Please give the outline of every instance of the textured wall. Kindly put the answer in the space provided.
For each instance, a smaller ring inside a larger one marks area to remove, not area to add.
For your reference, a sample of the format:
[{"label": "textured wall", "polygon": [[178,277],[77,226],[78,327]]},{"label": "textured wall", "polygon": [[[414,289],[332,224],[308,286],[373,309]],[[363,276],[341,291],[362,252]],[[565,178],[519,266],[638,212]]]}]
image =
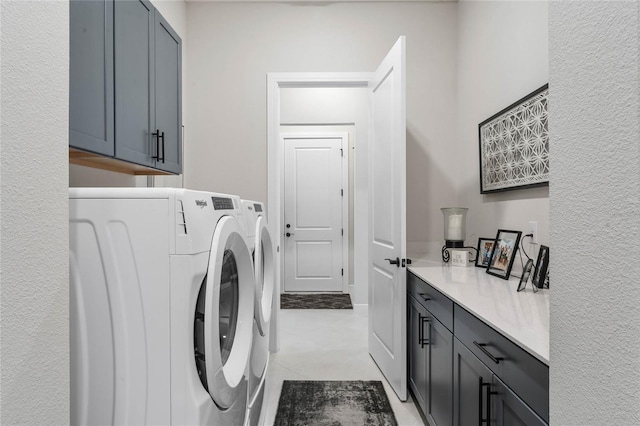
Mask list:
[{"label": "textured wall", "polygon": [[68,263],[68,63],[69,27],[67,2],[40,2],[2,1],[1,6],[1,105],[2,125],[1,148],[1,289],[0,316],[1,330],[0,423],[4,425],[19,424],[69,424]]},{"label": "textured wall", "polygon": [[441,237],[442,220],[440,212],[432,207],[453,203],[458,199],[454,183],[457,177],[450,172],[455,164],[450,154],[455,136],[455,96],[456,4],[426,2],[310,3],[188,2],[188,35],[190,43],[188,62],[190,77],[188,89],[189,117],[187,124],[191,141],[186,154],[187,173],[184,181],[190,188],[235,193],[250,199],[266,199],[267,153],[266,128],[266,75],[270,72],[367,72],[375,70],[400,35],[407,35],[407,236],[413,242]]},{"label": "textured wall", "polygon": [[640,197],[639,54],[639,2],[550,2],[550,128],[552,141],[551,228],[552,262],[550,416],[553,425],[639,425],[640,421],[640,250],[637,242],[640,237]]},{"label": "textured wall", "polygon": [[[458,127],[458,168],[460,199],[461,205],[469,208],[468,216],[467,243],[475,246],[479,237],[495,237],[498,228],[520,230],[528,234],[528,221],[537,221],[540,244],[549,245],[549,188],[541,188],[510,191],[497,194],[481,195],[479,189],[479,167],[478,124],[519,99],[548,82],[548,3],[538,1],[460,1],[458,5]],[[525,248],[531,256],[535,248],[526,244]],[[519,260],[514,267],[519,268]]]}]

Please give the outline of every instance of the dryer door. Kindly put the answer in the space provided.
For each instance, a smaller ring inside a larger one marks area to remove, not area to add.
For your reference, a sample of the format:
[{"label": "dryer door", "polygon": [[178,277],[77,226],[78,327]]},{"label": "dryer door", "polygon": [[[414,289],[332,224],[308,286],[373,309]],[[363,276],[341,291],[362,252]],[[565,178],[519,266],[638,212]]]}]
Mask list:
[{"label": "dryer door", "polygon": [[255,233],[255,250],[254,254],[255,276],[255,317],[259,331],[263,337],[267,333],[271,316],[271,312],[275,282],[274,253],[272,241],[263,216],[257,218]]},{"label": "dryer door", "polygon": [[201,380],[215,403],[222,409],[229,408],[239,396],[239,392],[247,390],[240,385],[246,379],[245,374],[251,348],[254,298],[253,285],[254,276],[251,256],[242,235],[240,224],[234,217],[225,216],[218,222],[213,236],[205,288],[201,288],[196,315],[196,321],[199,317],[203,324],[203,329],[201,335],[196,330],[196,361]]}]

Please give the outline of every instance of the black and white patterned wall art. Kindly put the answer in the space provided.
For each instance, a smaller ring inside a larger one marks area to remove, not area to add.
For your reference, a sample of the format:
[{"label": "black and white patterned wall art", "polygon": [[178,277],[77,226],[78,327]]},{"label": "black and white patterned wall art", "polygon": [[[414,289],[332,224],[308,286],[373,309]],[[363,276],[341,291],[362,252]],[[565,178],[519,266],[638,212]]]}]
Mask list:
[{"label": "black and white patterned wall art", "polygon": [[549,181],[549,148],[548,125],[548,83],[488,119],[479,124],[480,174],[480,194],[548,185]]}]

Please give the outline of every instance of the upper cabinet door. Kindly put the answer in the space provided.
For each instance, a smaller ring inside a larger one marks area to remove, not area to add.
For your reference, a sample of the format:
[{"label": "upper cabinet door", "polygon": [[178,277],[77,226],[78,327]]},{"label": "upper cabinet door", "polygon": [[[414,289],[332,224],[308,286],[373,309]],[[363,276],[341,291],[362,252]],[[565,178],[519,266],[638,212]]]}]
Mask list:
[{"label": "upper cabinet door", "polygon": [[181,89],[181,39],[156,9],[155,16],[155,111],[156,129],[165,136],[160,140],[160,158],[156,160],[156,168],[175,173],[181,173],[182,155],[181,126],[182,122],[181,111],[182,94]]},{"label": "upper cabinet door", "polygon": [[152,158],[157,155],[157,138],[152,135],[155,130],[155,118],[153,110],[155,104],[154,93],[154,29],[155,9],[148,0],[135,0],[133,1],[115,1],[115,84],[116,150],[115,154],[117,158],[146,166],[154,166],[156,161]]},{"label": "upper cabinet door", "polygon": [[114,0],[94,1],[71,0],[70,5],[70,65],[69,94],[70,98],[69,119],[69,146],[110,156],[114,155],[114,98],[113,87],[114,81],[113,64]]}]

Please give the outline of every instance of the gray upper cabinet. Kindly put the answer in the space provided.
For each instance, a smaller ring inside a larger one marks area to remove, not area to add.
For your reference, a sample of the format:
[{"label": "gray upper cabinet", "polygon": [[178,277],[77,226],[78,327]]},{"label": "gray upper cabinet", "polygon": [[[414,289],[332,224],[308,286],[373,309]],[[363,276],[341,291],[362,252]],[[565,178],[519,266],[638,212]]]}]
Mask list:
[{"label": "gray upper cabinet", "polygon": [[[70,17],[71,21],[70,147],[108,156],[117,161],[113,169],[141,174],[168,173],[182,173],[181,63],[181,39],[162,16],[148,0],[72,0]],[[96,164],[107,164],[104,160],[98,159]]]},{"label": "gray upper cabinet", "polygon": [[109,156],[114,155],[114,77],[113,66],[114,4],[113,0],[95,1],[86,1],[72,0],[70,4],[70,74],[69,141],[69,146]]},{"label": "gray upper cabinet", "polygon": [[[160,154],[156,167],[175,173],[180,173],[182,160],[181,143],[181,100],[182,96],[181,89],[181,39],[156,9],[155,18],[155,115],[156,149],[160,148]],[[158,133],[161,139],[158,141]]]},{"label": "gray upper cabinet", "polygon": [[158,154],[152,141],[152,132],[155,127],[154,104],[154,8],[148,0],[136,0],[132,1],[115,1],[115,91],[116,113],[116,158],[147,166],[154,166],[154,156]]}]

